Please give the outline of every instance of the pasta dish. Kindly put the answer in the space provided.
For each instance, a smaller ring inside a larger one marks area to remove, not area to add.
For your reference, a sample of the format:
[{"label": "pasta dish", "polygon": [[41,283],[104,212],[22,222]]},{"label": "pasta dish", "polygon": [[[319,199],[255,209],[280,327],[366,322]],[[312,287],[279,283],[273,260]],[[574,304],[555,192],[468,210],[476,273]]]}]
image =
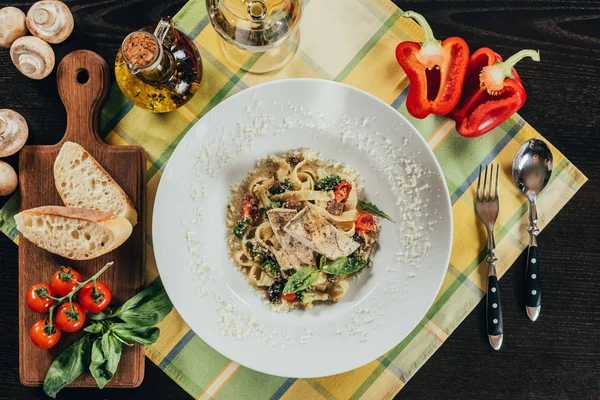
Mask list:
[{"label": "pasta dish", "polygon": [[258,162],[255,169],[239,184],[233,187],[228,204],[227,217],[228,242],[231,257],[236,265],[244,274],[248,282],[262,293],[266,299],[285,308],[312,308],[314,302],[338,301],[349,289],[348,278],[365,268],[371,263],[379,231],[379,223],[375,216],[391,219],[374,205],[364,201],[356,173],[340,163],[324,160],[315,152],[304,149],[281,155],[273,155]]}]

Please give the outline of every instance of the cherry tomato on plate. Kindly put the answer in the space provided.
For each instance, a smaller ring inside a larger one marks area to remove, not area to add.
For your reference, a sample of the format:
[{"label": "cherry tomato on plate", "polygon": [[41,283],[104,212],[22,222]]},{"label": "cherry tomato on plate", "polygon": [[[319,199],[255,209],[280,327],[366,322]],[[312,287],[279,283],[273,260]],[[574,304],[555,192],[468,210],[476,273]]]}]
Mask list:
[{"label": "cherry tomato on plate", "polygon": [[58,271],[54,274],[51,281],[51,285],[55,293],[60,296],[65,296],[69,294],[73,289],[77,287],[78,283],[82,281],[82,276],[78,272],[71,268],[61,266]]},{"label": "cherry tomato on plate", "polygon": [[77,331],[82,328],[84,324],[86,319],[86,315],[84,310],[80,304],[74,301],[71,308],[71,303],[67,302],[60,306],[57,310],[56,315],[56,323],[59,328],[63,331],[68,332],[73,332]]},{"label": "cherry tomato on plate", "polygon": [[358,217],[355,222],[355,228],[357,232],[373,232],[376,228],[376,223],[373,216],[371,214],[364,212],[366,213],[361,213]]},{"label": "cherry tomato on plate", "polygon": [[283,294],[281,297],[285,300],[288,301],[292,301],[296,300],[297,296],[297,294],[295,293],[291,293],[287,294]]},{"label": "cherry tomato on plate", "polygon": [[44,313],[48,311],[50,307],[56,303],[56,301],[46,296],[55,297],[55,293],[49,285],[45,283],[42,283],[33,285],[27,292],[26,302],[29,308],[35,312],[40,313]]},{"label": "cherry tomato on plate", "polygon": [[94,289],[94,283],[90,282],[84,286],[79,292],[79,301],[84,310],[94,313],[102,312],[110,303],[112,298],[112,294],[109,288],[103,283],[99,281],[96,281],[96,286]]},{"label": "cherry tomato on plate", "polygon": [[343,180],[335,187],[334,192],[334,200],[339,203],[340,202],[347,199],[352,189],[352,185],[347,181]]},{"label": "cherry tomato on plate", "polygon": [[48,324],[46,320],[39,320],[31,327],[30,332],[30,338],[34,345],[39,348],[44,349],[48,349],[52,347],[57,344],[61,337],[61,331],[56,324]]}]

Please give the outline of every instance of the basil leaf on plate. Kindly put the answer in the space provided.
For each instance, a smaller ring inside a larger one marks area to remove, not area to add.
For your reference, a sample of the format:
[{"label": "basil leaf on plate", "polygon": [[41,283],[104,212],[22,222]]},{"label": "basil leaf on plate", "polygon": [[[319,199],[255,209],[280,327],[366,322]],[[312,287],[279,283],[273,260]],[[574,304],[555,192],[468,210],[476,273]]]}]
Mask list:
[{"label": "basil leaf on plate", "polygon": [[57,393],[64,387],[72,382],[84,372],[90,364],[91,340],[90,335],[85,335],[61,352],[53,361],[47,373],[43,384],[44,392],[50,397],[55,398]]},{"label": "basil leaf on plate", "polygon": [[155,325],[162,321],[166,315],[170,312],[173,306],[169,299],[160,279],[161,278],[157,278],[146,288],[130,299],[117,309],[112,315],[132,325],[142,327],[146,327]]},{"label": "basil leaf on plate", "polygon": [[317,269],[310,267],[303,267],[290,277],[285,286],[283,292],[285,294],[295,293],[302,290],[306,289],[314,283],[318,279],[319,273]]},{"label": "basil leaf on plate", "polygon": [[332,275],[346,275],[354,273],[360,270],[366,266],[366,262],[359,257],[353,256],[348,257],[341,257],[329,264],[324,266],[322,270],[324,273]]},{"label": "basil leaf on plate", "polygon": [[383,218],[390,220],[390,221],[395,223],[395,222],[392,218],[382,211],[375,205],[371,203],[358,200],[358,204],[360,208],[361,208],[370,214]]},{"label": "basil leaf on plate", "polygon": [[321,255],[319,262],[319,269],[321,269],[321,271],[326,264],[327,260],[327,259],[325,255]]},{"label": "basil leaf on plate", "polygon": [[124,341],[134,342],[146,346],[155,343],[158,338],[160,333],[160,329],[156,327],[142,327],[119,323],[112,326],[109,331]]}]

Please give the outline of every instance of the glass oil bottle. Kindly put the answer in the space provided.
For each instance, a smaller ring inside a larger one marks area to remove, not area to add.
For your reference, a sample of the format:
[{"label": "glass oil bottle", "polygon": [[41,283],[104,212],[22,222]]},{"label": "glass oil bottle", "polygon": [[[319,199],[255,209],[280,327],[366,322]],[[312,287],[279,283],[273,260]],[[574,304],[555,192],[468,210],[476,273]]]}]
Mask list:
[{"label": "glass oil bottle", "polygon": [[172,19],[168,18],[162,18],[153,33],[143,30],[134,32],[127,36],[118,52],[115,64],[116,81],[123,94],[135,105],[146,110],[157,113],[162,113],[172,111],[188,102],[192,98],[199,88],[202,76],[202,61],[198,50],[194,43],[184,34],[174,27]]}]

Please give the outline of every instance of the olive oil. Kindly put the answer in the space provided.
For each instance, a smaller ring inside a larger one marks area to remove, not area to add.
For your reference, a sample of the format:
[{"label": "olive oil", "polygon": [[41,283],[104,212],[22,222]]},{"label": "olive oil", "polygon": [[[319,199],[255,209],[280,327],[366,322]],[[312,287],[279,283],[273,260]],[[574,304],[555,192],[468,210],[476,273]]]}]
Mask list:
[{"label": "olive oil", "polygon": [[119,87],[128,100],[137,106],[152,112],[161,113],[172,111],[188,102],[192,98],[199,88],[202,76],[202,63],[200,55],[196,46],[187,36],[175,28],[171,19],[163,17],[153,34],[143,30],[133,33],[126,38],[117,55],[115,66],[115,76]]}]

